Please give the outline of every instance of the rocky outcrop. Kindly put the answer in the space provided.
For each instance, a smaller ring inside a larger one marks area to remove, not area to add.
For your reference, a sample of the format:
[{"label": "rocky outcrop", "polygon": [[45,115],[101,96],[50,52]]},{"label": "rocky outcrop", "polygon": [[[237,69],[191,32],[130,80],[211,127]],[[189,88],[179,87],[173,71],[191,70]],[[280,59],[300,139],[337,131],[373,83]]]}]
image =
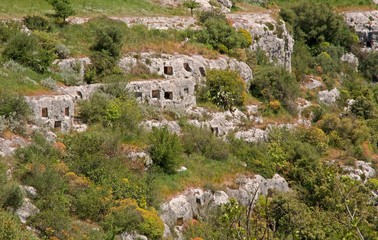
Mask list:
[{"label": "rocky outcrop", "polygon": [[147,120],[142,123],[142,127],[143,125],[147,130],[151,130],[153,127],[160,128],[167,127],[168,130],[173,133],[179,134],[181,131],[180,125],[179,125],[177,121],[169,121],[165,119],[161,120]]},{"label": "rocky outcrop", "polygon": [[353,69],[357,71],[358,70],[359,62],[358,58],[352,53],[347,53],[343,54],[340,60],[343,62],[345,62],[349,64]]},{"label": "rocky outcrop", "polygon": [[233,26],[238,29],[242,28],[249,31],[253,39],[250,49],[254,51],[258,49],[264,50],[267,54],[270,60],[271,61],[283,66],[290,71],[291,69],[291,59],[293,51],[294,42],[293,38],[287,30],[285,23],[281,20],[276,20],[272,18],[270,14],[266,13],[262,13],[258,14],[230,14],[226,16],[233,22]]},{"label": "rocky outcrop", "polygon": [[319,91],[318,94],[319,102],[329,105],[335,104],[340,95],[340,91],[337,88],[333,88],[335,89],[329,90]]},{"label": "rocky outcrop", "polygon": [[365,182],[370,178],[375,177],[376,173],[376,171],[371,167],[371,163],[369,163],[362,161],[356,161],[354,166],[344,166],[340,167],[347,173],[347,176],[351,177],[351,178],[356,180]]},{"label": "rocky outcrop", "polygon": [[167,226],[172,229],[176,229],[193,219],[205,219],[211,210],[228,202],[230,198],[234,198],[242,204],[246,205],[256,200],[261,195],[267,195],[270,190],[284,192],[290,191],[288,184],[282,177],[276,174],[270,179],[266,179],[259,175],[252,178],[246,177],[240,177],[236,180],[237,188],[227,188],[223,191],[217,191],[205,190],[197,188],[188,190],[161,206],[161,212],[160,216]]},{"label": "rocky outcrop", "polygon": [[216,59],[207,59],[200,55],[191,55],[191,56],[179,54],[169,55],[171,54],[151,53],[132,53],[120,59],[119,66],[126,72],[131,72],[135,67],[147,69],[149,74],[150,73],[156,74],[169,79],[188,79],[192,78],[196,83],[201,82],[206,75],[206,69],[227,69],[236,70],[246,82],[250,81],[253,77],[251,68],[245,63],[225,56],[221,56]]},{"label": "rocky outcrop", "polygon": [[39,213],[39,209],[33,204],[29,198],[24,198],[21,207],[18,208],[15,213],[19,218],[21,222],[25,224],[28,218],[38,213]]},{"label": "rocky outcrop", "polygon": [[348,12],[344,13],[344,17],[347,25],[353,28],[358,36],[362,47],[366,50],[378,50],[378,11],[361,11],[359,12]]},{"label": "rocky outcrop", "polygon": [[147,102],[148,104],[164,108],[165,107],[177,107],[188,108],[196,105],[195,90],[195,82],[191,79],[182,79],[178,79],[164,80],[151,80],[130,82],[127,86],[127,89],[132,92],[133,92],[136,99],[142,102]]},{"label": "rocky outcrop", "polygon": [[16,135],[11,135],[13,136],[5,137],[0,137],[0,157],[8,156],[14,153],[14,152],[17,148],[26,146],[28,143],[28,141],[21,137]]},{"label": "rocky outcrop", "polygon": [[36,198],[37,194],[37,192],[35,188],[31,186],[21,186],[21,188],[23,192],[26,197],[24,197],[21,207],[20,207],[16,210],[16,214],[19,218],[22,223],[26,223],[27,218],[28,218],[38,213],[39,213],[39,209],[31,202],[30,198]]}]

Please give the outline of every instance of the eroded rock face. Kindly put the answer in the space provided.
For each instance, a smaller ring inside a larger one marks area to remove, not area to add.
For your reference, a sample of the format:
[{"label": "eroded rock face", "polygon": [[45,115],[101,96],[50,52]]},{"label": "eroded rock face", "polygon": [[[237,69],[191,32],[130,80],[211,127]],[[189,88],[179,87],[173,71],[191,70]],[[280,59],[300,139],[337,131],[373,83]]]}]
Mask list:
[{"label": "eroded rock face", "polygon": [[289,33],[284,22],[280,20],[277,21],[271,17],[271,15],[267,13],[261,13],[257,14],[230,14],[226,16],[232,20],[234,27],[238,29],[242,28],[249,31],[253,39],[250,49],[255,51],[260,48],[266,52],[270,60],[271,61],[283,66],[290,71],[291,69],[291,59],[293,51],[294,41],[293,37]]},{"label": "eroded rock face", "polygon": [[127,89],[134,93],[134,95],[138,100],[142,102],[146,102],[151,105],[162,107],[179,107],[186,108],[191,107],[196,105],[195,90],[195,83],[192,78],[188,79],[179,79],[163,80],[151,80],[130,82],[127,86]]},{"label": "eroded rock face", "polygon": [[68,95],[52,95],[50,96],[31,96],[25,97],[26,101],[29,105],[33,113],[34,120],[37,124],[41,125],[45,125],[51,128],[57,129],[63,132],[69,132],[73,126],[74,114],[74,102],[72,98]]},{"label": "eroded rock face", "polygon": [[246,205],[255,200],[261,195],[267,195],[270,190],[273,190],[283,192],[288,192],[290,189],[286,180],[277,174],[275,174],[272,179],[266,179],[259,175],[252,178],[242,177],[237,180],[238,188],[234,189],[228,188],[224,191],[217,191],[213,192],[210,190],[194,189],[190,189],[161,206],[161,218],[167,226],[167,227],[176,229],[176,226],[182,226],[193,218],[198,219],[206,218],[206,215],[213,209],[228,202],[230,198],[234,198],[242,204]]},{"label": "eroded rock face", "polygon": [[200,55],[193,55],[191,56],[178,54],[172,55],[168,54],[148,53],[131,53],[120,60],[119,65],[125,72],[130,72],[134,68],[139,66],[148,69],[150,73],[154,73],[162,76],[168,79],[194,79],[195,83],[201,82],[206,75],[206,69],[229,69],[237,71],[243,79],[247,82],[251,80],[253,76],[252,71],[247,64],[225,56],[222,56],[216,59],[207,59]]},{"label": "eroded rock face", "polygon": [[346,22],[348,26],[352,27],[355,31],[359,38],[360,43],[365,50],[378,50],[378,11],[361,11],[359,12],[348,12],[344,13],[344,17]]}]

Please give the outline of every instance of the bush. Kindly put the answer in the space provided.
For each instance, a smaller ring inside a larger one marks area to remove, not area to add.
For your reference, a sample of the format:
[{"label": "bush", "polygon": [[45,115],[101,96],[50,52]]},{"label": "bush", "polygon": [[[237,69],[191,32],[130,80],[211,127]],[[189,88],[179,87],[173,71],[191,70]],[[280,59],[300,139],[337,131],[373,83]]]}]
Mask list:
[{"label": "bush", "polygon": [[178,164],[178,160],[182,151],[180,143],[178,138],[176,134],[171,134],[167,127],[159,129],[160,128],[153,127],[150,137],[150,144],[149,152],[154,164],[159,167],[165,172],[169,174],[175,173]]},{"label": "bush", "polygon": [[41,211],[35,215],[31,217],[30,221],[31,225],[41,231],[45,236],[50,237],[56,236],[60,239],[67,233],[72,224],[72,220],[69,214],[69,207],[71,203],[70,197],[60,192],[50,191],[48,195],[45,195],[42,199],[38,200],[36,205]]},{"label": "bush", "polygon": [[346,25],[342,17],[333,11],[331,7],[328,4],[311,1],[302,1],[301,3],[295,4],[288,8],[283,8],[280,12],[281,17],[293,27],[294,31],[294,39],[298,41],[302,40],[310,47],[316,46],[324,42],[329,42],[334,45],[348,48],[357,41],[356,35],[352,33]]},{"label": "bush", "polygon": [[24,17],[23,21],[26,27],[31,30],[46,31],[50,31],[52,26],[51,25],[48,20],[40,16],[33,16],[27,15],[29,16]]},{"label": "bush", "polygon": [[291,110],[291,105],[296,99],[299,95],[299,85],[294,76],[288,72],[288,71],[281,67],[267,66],[258,71],[255,76],[250,86],[250,91],[252,95],[263,100],[268,101],[272,101],[277,100],[283,103],[283,105],[287,110]]},{"label": "bush", "polygon": [[200,14],[199,19],[203,25],[204,29],[194,32],[194,36],[198,42],[203,43],[218,51],[222,53],[235,53],[235,50],[239,48],[247,48],[251,44],[252,40],[250,33],[244,30],[236,31],[227,21],[225,15],[214,12],[204,12]]},{"label": "bush", "polygon": [[229,155],[229,148],[228,144],[221,139],[214,136],[214,135],[210,130],[202,128],[198,128],[192,125],[188,124],[181,129],[183,129],[183,133],[181,137],[181,140],[185,153],[190,154],[197,153],[201,154],[207,158],[220,161],[228,159]]},{"label": "bush", "polygon": [[199,99],[203,101],[208,101],[227,110],[229,110],[235,107],[243,107],[245,103],[246,97],[246,85],[244,81],[237,72],[229,70],[220,70],[212,69],[207,71],[206,81],[206,85],[204,89],[199,94]]},{"label": "bush", "polygon": [[116,64],[119,58],[123,42],[123,33],[119,27],[100,27],[97,31],[96,37],[91,49],[93,52],[90,57],[92,63],[86,74],[88,83],[92,82],[96,76],[100,77],[117,72],[116,70]]},{"label": "bush", "polygon": [[4,90],[0,90],[0,115],[5,117],[6,118],[13,116],[15,117],[15,120],[22,121],[23,121],[27,120],[31,112],[29,106],[26,102],[24,97],[20,96],[14,95]]},{"label": "bush", "polygon": [[33,35],[28,35],[25,33],[18,33],[11,39],[4,49],[3,56],[8,59],[11,59],[25,66],[27,66],[38,72],[43,73],[47,73],[48,69],[55,57],[52,49],[42,45],[43,41],[35,36]]},{"label": "bush", "polygon": [[112,201],[112,197],[110,191],[103,188],[94,186],[90,186],[90,187],[83,191],[79,193],[74,202],[75,210],[77,216],[84,220],[89,219],[93,221],[100,221],[103,217],[108,211],[111,205]]},{"label": "bush", "polygon": [[154,209],[148,210],[140,208],[135,201],[128,199],[119,202],[118,206],[112,208],[102,224],[105,230],[112,233],[113,236],[125,232],[135,231],[146,236],[150,239],[154,240],[156,239],[160,239],[163,234],[164,230],[164,224],[157,214]]},{"label": "bush", "polygon": [[362,74],[364,77],[373,82],[378,82],[378,53],[376,52],[371,52],[367,53],[361,54],[360,59],[359,70]]},{"label": "bush", "polygon": [[31,232],[24,230],[20,223],[18,219],[10,213],[3,210],[0,210],[0,239],[24,240],[26,239],[31,240],[37,240],[37,238]]},{"label": "bush", "polygon": [[20,22],[12,21],[6,21],[8,22],[1,21],[0,24],[0,42],[4,43],[11,39],[13,36],[19,33],[21,29],[21,25]]},{"label": "bush", "polygon": [[26,123],[31,113],[29,106],[26,102],[24,97],[15,95],[9,93],[4,90],[0,90],[0,126],[0,134],[3,130],[8,129],[14,131],[18,133],[24,133]]},{"label": "bush", "polygon": [[[110,93],[108,94],[103,92],[94,93],[89,100],[82,101],[79,105],[80,109],[80,115],[84,122],[91,123],[100,123],[105,127],[116,128],[123,133],[135,133],[139,131],[139,124],[142,116],[139,106],[135,99],[131,97],[127,91],[122,88],[122,86],[115,85],[111,86],[107,89],[104,90]],[[109,89],[111,88],[118,88],[118,93]],[[109,94],[111,94],[118,94],[116,97]]]}]

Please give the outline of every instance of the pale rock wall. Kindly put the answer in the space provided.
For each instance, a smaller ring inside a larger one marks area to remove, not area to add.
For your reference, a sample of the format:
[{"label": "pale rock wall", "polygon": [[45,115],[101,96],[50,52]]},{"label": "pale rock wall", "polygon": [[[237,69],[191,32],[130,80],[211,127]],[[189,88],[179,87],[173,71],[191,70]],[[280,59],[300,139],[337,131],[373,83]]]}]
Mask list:
[{"label": "pale rock wall", "polygon": [[358,12],[344,12],[344,18],[347,25],[354,29],[359,38],[362,47],[366,50],[378,50],[378,11],[362,11]]},{"label": "pale rock wall", "polygon": [[165,77],[166,78],[193,78],[197,84],[206,76],[206,69],[229,69],[237,71],[244,80],[248,82],[254,77],[251,68],[245,63],[225,56],[221,56],[216,59],[208,59],[198,55],[191,55],[191,56],[179,54],[170,55],[172,54],[148,53],[131,53],[120,60],[119,65],[125,72],[129,72],[131,69],[139,64],[142,64],[148,68],[151,73],[155,73]]},{"label": "pale rock wall", "polygon": [[63,132],[69,132],[73,126],[74,114],[74,102],[71,96],[65,95],[53,95],[49,96],[47,95],[45,96],[29,96],[25,97],[25,98],[31,109],[33,114],[34,120],[37,124],[41,125],[45,125],[49,127],[54,128]]},{"label": "pale rock wall", "polygon": [[246,205],[254,201],[261,195],[267,195],[270,190],[273,190],[283,192],[288,192],[290,189],[286,180],[277,174],[275,174],[272,179],[266,179],[259,175],[252,178],[242,177],[236,180],[237,188],[233,189],[227,188],[223,191],[217,191],[205,190],[197,188],[188,190],[167,202],[161,205],[160,216],[167,228],[165,237],[169,237],[168,235],[171,229],[175,229],[178,233],[184,224],[188,222],[192,219],[206,219],[206,217],[215,207],[228,203],[231,198],[235,198],[240,204]]},{"label": "pale rock wall", "polygon": [[230,14],[226,16],[232,20],[234,27],[238,29],[245,29],[249,31],[253,39],[252,45],[250,47],[251,50],[256,50],[259,48],[265,51],[269,57],[270,61],[275,62],[279,65],[284,66],[287,70],[291,71],[291,59],[293,51],[294,42],[293,38],[286,28],[285,23],[281,20],[276,20],[272,18],[270,14],[266,13],[262,13],[256,14]]},{"label": "pale rock wall", "polygon": [[137,81],[131,82],[127,84],[127,89],[132,92],[137,99],[142,102],[146,102],[151,105],[162,107],[177,107],[188,108],[196,105],[196,99],[194,94],[195,90],[195,84],[193,79],[183,79],[155,80]]}]

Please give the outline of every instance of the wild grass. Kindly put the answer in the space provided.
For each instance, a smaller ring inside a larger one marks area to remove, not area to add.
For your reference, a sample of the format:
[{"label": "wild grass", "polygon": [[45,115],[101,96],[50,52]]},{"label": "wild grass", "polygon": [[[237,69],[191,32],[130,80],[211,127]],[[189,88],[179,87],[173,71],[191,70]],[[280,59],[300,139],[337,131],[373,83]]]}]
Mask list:
[{"label": "wild grass", "polygon": [[216,51],[210,50],[202,44],[194,43],[182,43],[182,36],[180,30],[165,30],[149,29],[145,26],[141,25],[136,25],[129,27],[123,22],[109,19],[105,17],[99,17],[91,20],[87,23],[79,25],[70,25],[66,26],[62,29],[55,29],[63,44],[69,47],[73,56],[88,56],[90,53],[90,47],[94,40],[96,32],[102,27],[109,26],[119,28],[124,35],[122,53],[135,52],[156,52],[190,54],[200,54],[209,58],[215,58],[219,55]]},{"label": "wild grass", "polygon": [[[167,16],[172,15],[181,15],[185,13],[184,9],[180,9],[160,5],[156,2],[147,0],[71,0],[76,13],[75,16],[97,16],[105,14],[115,16],[131,16],[135,15],[142,16],[150,16],[163,15]],[[18,0],[12,1],[0,0],[0,17],[6,18],[11,17],[22,17],[26,15],[39,14],[39,15],[48,14],[53,14],[53,10],[49,5],[46,0]]]},{"label": "wild grass", "polygon": [[49,90],[43,87],[39,83],[40,81],[48,77],[47,75],[39,74],[35,72],[30,69],[22,67],[14,62],[14,67],[0,67],[0,88],[12,93],[15,93],[25,95],[45,94],[50,92]]},{"label": "wild grass", "polygon": [[221,161],[210,160],[198,155],[191,155],[182,160],[181,166],[186,166],[187,170],[173,175],[162,174],[157,176],[155,183],[158,190],[165,199],[171,197],[178,192],[181,192],[191,187],[210,188],[220,188],[231,179],[234,179],[237,174],[241,174],[246,172],[246,170],[237,159],[230,158],[229,160]]}]

